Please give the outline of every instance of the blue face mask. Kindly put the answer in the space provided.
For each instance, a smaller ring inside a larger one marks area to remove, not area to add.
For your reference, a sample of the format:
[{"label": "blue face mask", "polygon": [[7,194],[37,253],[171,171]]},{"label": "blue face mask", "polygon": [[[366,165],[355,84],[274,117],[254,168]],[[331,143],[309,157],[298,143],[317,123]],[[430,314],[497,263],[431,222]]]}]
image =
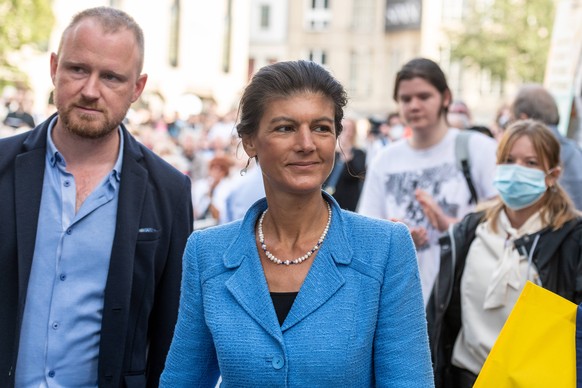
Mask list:
[{"label": "blue face mask", "polygon": [[537,169],[525,167],[515,164],[501,164],[496,167],[495,177],[493,183],[504,203],[510,208],[514,210],[520,210],[536,203],[543,195],[547,189],[545,181],[546,174],[542,171]]}]

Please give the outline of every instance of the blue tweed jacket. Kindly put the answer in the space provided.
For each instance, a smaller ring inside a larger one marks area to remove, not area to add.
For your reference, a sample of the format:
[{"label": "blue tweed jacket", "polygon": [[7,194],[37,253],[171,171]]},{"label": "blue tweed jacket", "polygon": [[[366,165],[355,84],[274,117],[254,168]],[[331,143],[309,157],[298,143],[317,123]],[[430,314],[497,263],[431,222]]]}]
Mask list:
[{"label": "blue tweed jacket", "polygon": [[402,224],[373,219],[342,210],[330,196],[323,194],[332,205],[333,214],[329,232],[283,325],[279,326],[255,243],[255,222],[267,205],[266,199],[259,200],[247,213],[244,220],[192,233],[185,252],[180,309],[174,337],[161,380],[161,387],[213,387],[221,374],[223,387],[372,387],[433,387],[433,380],[425,318],[415,251],[407,228]]}]

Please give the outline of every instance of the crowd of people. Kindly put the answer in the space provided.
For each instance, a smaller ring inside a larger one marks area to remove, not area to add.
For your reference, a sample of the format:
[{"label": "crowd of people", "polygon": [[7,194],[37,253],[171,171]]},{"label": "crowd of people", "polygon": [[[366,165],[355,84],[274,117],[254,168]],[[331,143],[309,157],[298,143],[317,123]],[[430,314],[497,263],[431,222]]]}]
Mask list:
[{"label": "crowd of people", "polygon": [[526,281],[532,281],[577,304],[582,302],[582,150],[558,132],[559,114],[551,94],[540,85],[523,85],[512,103],[500,109],[491,128],[474,125],[468,105],[454,98],[440,65],[425,57],[407,61],[396,75],[393,97],[398,109],[383,120],[370,119],[365,138],[358,136],[358,120],[343,115],[349,99],[342,84],[325,68],[311,61],[281,61],[261,68],[245,89],[238,108],[220,117],[210,109],[192,117],[151,118],[147,111],[130,111],[146,86],[147,74],[142,74],[144,47],[142,30],[128,14],[114,8],[96,7],[77,13],[62,35],[58,52],[51,54],[50,73],[54,86],[55,114],[35,120],[20,101],[11,102],[0,135],[0,219],[0,304],[7,309],[0,322],[0,386],[212,386],[220,379],[228,386],[329,386],[472,387]]}]

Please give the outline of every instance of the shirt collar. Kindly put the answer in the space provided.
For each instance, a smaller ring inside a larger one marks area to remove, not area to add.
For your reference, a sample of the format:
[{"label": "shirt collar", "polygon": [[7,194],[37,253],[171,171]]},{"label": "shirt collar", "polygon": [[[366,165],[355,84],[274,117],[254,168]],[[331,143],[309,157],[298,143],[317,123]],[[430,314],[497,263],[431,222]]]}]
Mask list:
[{"label": "shirt collar", "polygon": [[[47,139],[47,159],[52,168],[58,164],[64,168],[66,166],[66,162],[64,158],[60,153],[57,148],[52,139],[52,132],[57,120],[58,116],[57,114],[51,121],[48,126]],[[119,182],[121,178],[121,172],[123,156],[124,142],[124,138],[123,133],[119,125],[118,130],[120,138],[120,144],[117,159],[113,167],[112,173],[112,177]]]},{"label": "shirt collar", "polygon": [[48,128],[47,135],[47,158],[51,166],[51,167],[55,167],[57,163],[62,166],[66,166],[66,162],[59,152],[54,143],[52,139],[52,132],[58,116],[54,115],[56,116],[50,121]]}]

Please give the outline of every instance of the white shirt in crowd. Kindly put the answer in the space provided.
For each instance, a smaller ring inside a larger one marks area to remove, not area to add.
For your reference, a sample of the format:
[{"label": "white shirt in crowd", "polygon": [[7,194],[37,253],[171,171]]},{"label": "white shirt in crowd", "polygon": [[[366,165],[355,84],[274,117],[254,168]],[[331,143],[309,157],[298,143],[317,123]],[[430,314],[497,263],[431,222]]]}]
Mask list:
[{"label": "white shirt in crowd", "polygon": [[[455,160],[455,139],[460,131],[451,127],[445,136],[438,144],[426,149],[413,149],[405,138],[389,144],[380,150],[369,166],[357,211],[364,215],[385,219],[395,219],[403,222],[410,227],[421,226],[427,229],[429,241],[425,246],[417,247],[418,262],[425,306],[428,301],[440,264],[440,248],[438,240],[442,233],[432,226],[415,197],[415,189],[424,190],[434,198],[446,214],[459,219],[475,208],[469,203],[471,196],[467,183]],[[468,141],[472,179],[479,199],[489,199],[496,195],[493,180],[496,162],[496,152],[497,144],[493,139],[476,132]]]}]

